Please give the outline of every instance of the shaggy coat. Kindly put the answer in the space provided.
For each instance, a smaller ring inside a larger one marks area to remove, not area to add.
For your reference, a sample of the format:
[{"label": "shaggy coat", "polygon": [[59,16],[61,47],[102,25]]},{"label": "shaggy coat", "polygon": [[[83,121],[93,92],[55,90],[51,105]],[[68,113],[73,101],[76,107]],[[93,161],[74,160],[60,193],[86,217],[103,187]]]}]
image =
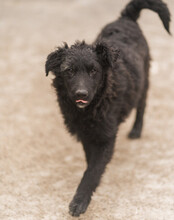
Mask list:
[{"label": "shaggy coat", "polygon": [[77,138],[82,144],[85,152],[87,164],[87,168],[79,185],[72,201],[69,206],[70,214],[74,216],[78,216],[86,211],[92,195],[99,183],[106,166],[112,156],[116,137],[119,125],[129,114],[134,107],[137,110],[136,119],[132,129],[129,135],[130,138],[139,138],[141,134],[148,87],[148,77],[150,58],[148,45],[136,21],[139,16],[141,9],[147,8],[157,12],[163,23],[165,28],[169,33],[170,14],[166,4],[159,0],[133,0],[123,10],[119,19],[105,26],[93,44],[89,45],[84,42],[78,42],[70,47],[66,44],[55,51],[48,55],[46,63],[46,74],[52,71],[55,76],[53,83],[57,93],[58,101],[65,123],[70,133],[77,136]]}]

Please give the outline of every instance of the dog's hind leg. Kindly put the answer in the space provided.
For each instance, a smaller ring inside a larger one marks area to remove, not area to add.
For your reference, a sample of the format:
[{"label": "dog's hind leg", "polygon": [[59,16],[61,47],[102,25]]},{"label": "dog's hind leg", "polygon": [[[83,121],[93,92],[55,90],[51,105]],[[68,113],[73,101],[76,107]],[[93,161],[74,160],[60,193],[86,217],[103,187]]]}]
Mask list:
[{"label": "dog's hind leg", "polygon": [[143,124],[143,118],[146,104],[146,100],[148,87],[148,79],[147,77],[145,84],[143,92],[138,104],[137,109],[136,115],[136,119],[135,121],[132,129],[128,136],[130,139],[134,139],[142,137],[141,136],[141,135]]},{"label": "dog's hind leg", "polygon": [[84,141],[87,143],[85,143],[86,147],[83,149],[90,149],[87,154],[87,159],[88,165],[86,171],[85,171],[82,179],[78,187],[75,195],[69,206],[69,211],[72,216],[78,216],[86,211],[91,199],[91,197],[96,188],[99,184],[101,177],[104,172],[105,168],[107,164],[110,160],[112,156],[113,152],[115,137],[108,140],[105,140],[104,143],[99,140],[98,143],[92,144],[88,141]]}]

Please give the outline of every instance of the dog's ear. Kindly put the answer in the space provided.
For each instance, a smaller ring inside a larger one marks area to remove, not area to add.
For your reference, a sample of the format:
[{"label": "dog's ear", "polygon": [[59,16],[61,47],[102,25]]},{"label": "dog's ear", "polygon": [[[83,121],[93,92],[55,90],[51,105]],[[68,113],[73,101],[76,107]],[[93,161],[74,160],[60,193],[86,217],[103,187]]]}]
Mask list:
[{"label": "dog's ear", "polygon": [[68,49],[68,45],[66,43],[62,48],[60,47],[55,51],[49,54],[46,61],[45,65],[45,69],[46,75],[47,77],[50,71],[54,73],[56,76],[56,73],[60,72],[60,66],[63,61],[63,60],[65,56],[66,49]]},{"label": "dog's ear", "polygon": [[111,47],[108,46],[107,43],[103,42],[100,42],[96,44],[95,50],[100,62],[103,67],[109,67],[109,66],[113,68],[116,62],[120,52],[119,49],[118,49]]}]

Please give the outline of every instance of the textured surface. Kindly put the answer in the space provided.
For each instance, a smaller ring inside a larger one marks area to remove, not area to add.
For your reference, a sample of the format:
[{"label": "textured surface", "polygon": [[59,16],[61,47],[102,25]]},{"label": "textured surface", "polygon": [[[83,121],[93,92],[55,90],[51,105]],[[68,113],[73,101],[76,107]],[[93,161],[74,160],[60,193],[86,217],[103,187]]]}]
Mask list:
[{"label": "textured surface", "polygon": [[[51,78],[44,78],[44,64],[47,54],[64,41],[70,44],[77,40],[85,39],[90,43],[103,26],[117,17],[120,11],[128,1],[102,0],[78,0],[40,1],[0,0],[0,122],[0,220],[7,220],[58,220],[74,219],[68,215],[68,205],[73,195],[85,168],[85,161],[81,146],[66,131],[56,101],[56,97],[51,86]],[[133,120],[134,114],[121,126],[118,137],[114,156],[105,173],[100,186],[95,194],[86,214],[81,216],[79,220],[174,220],[174,214],[174,114],[174,42],[173,38],[167,35],[158,17],[155,13],[145,10],[142,14],[139,22],[149,43],[153,60],[150,77],[151,86],[149,91],[148,104],[145,117],[145,124],[142,139],[135,141],[130,141],[126,137]],[[174,11],[174,0],[166,0],[171,11]],[[170,31],[174,33],[174,26],[172,22]]]}]

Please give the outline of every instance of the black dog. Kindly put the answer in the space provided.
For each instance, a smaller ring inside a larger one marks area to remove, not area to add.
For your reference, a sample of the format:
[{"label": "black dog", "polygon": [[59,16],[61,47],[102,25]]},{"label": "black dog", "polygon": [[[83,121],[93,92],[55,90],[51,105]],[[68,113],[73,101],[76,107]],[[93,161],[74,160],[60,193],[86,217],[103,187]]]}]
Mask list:
[{"label": "black dog", "polygon": [[147,43],[136,21],[142,9],[147,8],[157,12],[163,23],[165,29],[169,32],[170,13],[166,4],[159,0],[132,0],[122,12],[120,18],[104,28],[93,44],[89,45],[84,42],[78,42],[69,48],[67,44],[48,55],[46,63],[46,74],[48,75],[49,71],[53,72],[55,76],[53,83],[57,93],[59,105],[63,115],[65,123],[70,133],[77,136],[78,140],[81,141],[85,152],[87,163],[87,168],[78,187],[75,195],[69,207],[70,214],[74,216],[78,216],[86,211],[92,195],[99,183],[106,166],[112,157],[116,136],[120,123],[123,122],[133,108],[137,109],[136,119],[133,127],[129,135],[130,138],[138,138],[141,136],[148,84],[148,77],[150,57]]}]

